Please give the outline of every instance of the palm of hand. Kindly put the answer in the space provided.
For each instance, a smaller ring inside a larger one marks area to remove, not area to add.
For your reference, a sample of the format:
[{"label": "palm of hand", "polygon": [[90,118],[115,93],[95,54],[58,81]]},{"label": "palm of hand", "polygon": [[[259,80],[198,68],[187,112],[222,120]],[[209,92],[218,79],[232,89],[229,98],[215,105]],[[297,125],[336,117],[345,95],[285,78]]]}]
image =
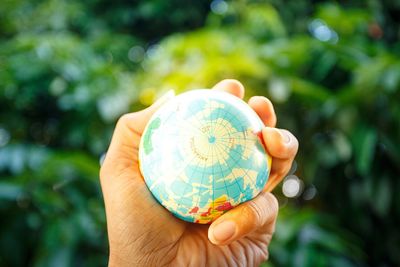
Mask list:
[{"label": "palm of hand", "polygon": [[[114,204],[112,208],[117,216],[108,221],[110,236],[110,247],[118,251],[118,255],[125,255],[131,258],[136,255],[135,259],[138,266],[228,266],[257,266],[268,257],[267,248],[273,232],[266,229],[270,226],[267,224],[249,235],[226,246],[218,246],[211,243],[208,238],[208,225],[198,225],[182,221],[176,218],[156,202],[141,180],[144,185],[138,185],[135,178],[140,174],[138,166],[137,156],[135,156],[135,165],[131,168],[125,169],[121,175],[127,178],[128,183],[123,185],[119,191],[123,194],[110,201]],[[114,259],[119,262],[125,259]],[[120,201],[116,198],[121,198],[125,201]],[[141,200],[139,206],[137,200]]]},{"label": "palm of hand", "polygon": [[[142,133],[150,117],[164,101],[159,100],[150,107],[144,110],[122,116],[117,125],[105,160],[100,171],[100,177],[106,210],[108,234],[110,247],[109,266],[162,266],[166,265],[179,266],[230,266],[234,265],[245,266],[254,266],[267,259],[268,253],[267,249],[274,230],[278,206],[276,199],[269,193],[264,192],[251,201],[242,204],[229,211],[213,222],[211,226],[188,223],[178,219],[157,203],[147,188],[139,170],[138,157],[138,149]],[[249,104],[256,112],[268,127],[264,128],[262,133],[268,151],[273,158],[273,163],[269,180],[264,191],[270,191],[282,178],[288,171],[296,153],[298,144],[296,138],[287,131],[274,128],[276,120],[272,105],[266,98],[256,97],[249,100]],[[216,89],[227,91],[242,98],[244,93],[243,85],[235,81],[227,80],[217,84]],[[217,230],[226,229],[227,222],[235,227],[226,238],[221,239],[221,234],[217,239]]]}]

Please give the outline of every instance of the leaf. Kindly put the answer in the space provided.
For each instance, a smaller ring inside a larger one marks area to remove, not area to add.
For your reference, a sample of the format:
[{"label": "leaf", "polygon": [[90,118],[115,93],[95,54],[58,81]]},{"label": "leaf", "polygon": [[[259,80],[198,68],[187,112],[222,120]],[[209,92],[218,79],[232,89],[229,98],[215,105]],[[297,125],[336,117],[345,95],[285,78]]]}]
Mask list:
[{"label": "leaf", "polygon": [[356,167],[359,173],[363,175],[368,175],[371,169],[373,163],[373,159],[375,154],[375,149],[377,142],[377,134],[375,129],[360,125],[356,130],[352,136],[354,147],[354,151],[356,163]]},{"label": "leaf", "polygon": [[378,178],[377,185],[376,185],[374,197],[371,201],[372,206],[374,207],[376,212],[382,217],[384,217],[388,215],[388,210],[389,212],[392,196],[392,188],[391,183],[388,177],[385,175]]},{"label": "leaf", "polygon": [[22,187],[11,182],[0,182],[0,199],[9,200],[15,201],[22,193],[23,191]]}]

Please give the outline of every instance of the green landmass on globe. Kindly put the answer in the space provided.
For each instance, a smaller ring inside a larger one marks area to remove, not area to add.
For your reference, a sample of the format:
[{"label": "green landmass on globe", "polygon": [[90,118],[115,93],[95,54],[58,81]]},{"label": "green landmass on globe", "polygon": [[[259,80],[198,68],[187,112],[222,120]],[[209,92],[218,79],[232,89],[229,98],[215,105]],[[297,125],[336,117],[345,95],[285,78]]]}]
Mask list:
[{"label": "green landmass on globe", "polygon": [[266,152],[261,139],[261,131],[264,125],[255,112],[243,100],[224,92],[205,89],[199,89],[178,95],[172,100],[163,105],[152,117],[148,123],[142,137],[139,150],[139,160],[141,172],[148,187],[157,201],[177,217],[186,221],[205,224],[211,222],[230,209],[257,196],[263,189],[268,179],[271,165],[271,158]]}]

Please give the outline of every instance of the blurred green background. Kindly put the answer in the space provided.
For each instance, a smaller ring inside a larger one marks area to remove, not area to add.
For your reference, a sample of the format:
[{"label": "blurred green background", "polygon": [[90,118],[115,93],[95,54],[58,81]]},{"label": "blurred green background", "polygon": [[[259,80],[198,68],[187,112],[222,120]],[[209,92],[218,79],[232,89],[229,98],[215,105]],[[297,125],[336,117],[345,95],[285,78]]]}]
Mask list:
[{"label": "blurred green background", "polygon": [[98,180],[99,160],[107,149],[116,120],[121,114],[141,109],[170,88],[180,92],[188,89],[210,87],[222,78],[237,78],[247,87],[246,98],[254,94],[265,95],[274,102],[278,118],[278,127],[290,129],[301,142],[295,167],[282,185],[275,190],[281,205],[277,230],[270,247],[271,256],[266,266],[400,266],[400,42],[400,1],[319,1],[301,0],[241,1],[86,0],[1,0],[0,8],[0,266],[103,266],[107,264],[108,253],[104,209]]}]

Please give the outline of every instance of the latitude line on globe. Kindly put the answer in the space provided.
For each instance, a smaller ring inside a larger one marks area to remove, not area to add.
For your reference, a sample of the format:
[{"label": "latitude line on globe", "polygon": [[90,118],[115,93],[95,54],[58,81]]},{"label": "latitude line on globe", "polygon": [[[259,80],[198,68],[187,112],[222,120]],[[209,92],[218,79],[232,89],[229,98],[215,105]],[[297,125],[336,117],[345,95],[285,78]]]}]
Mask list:
[{"label": "latitude line on globe", "polygon": [[[224,164],[228,166],[223,171],[221,164],[219,166],[222,175],[224,176],[220,178],[224,180],[223,181],[225,186],[225,192],[229,199],[233,199],[229,194],[229,190],[227,185],[226,184],[226,177],[225,172],[232,172],[232,169],[230,169],[228,164],[226,160]],[[215,144],[218,146],[216,148],[219,154],[220,152],[225,153],[224,152],[228,154],[228,158],[229,156],[228,150],[230,152],[233,150],[232,147],[220,142],[219,142]],[[224,118],[230,116],[228,117],[233,118],[230,113],[225,110],[221,108],[218,109],[217,117],[216,121],[221,118],[219,116],[221,112],[224,112]],[[231,123],[228,122],[228,120],[225,120],[225,123],[220,125],[221,127],[226,129],[226,126]],[[237,186],[240,192],[243,194],[243,192],[240,187],[237,180],[238,179],[234,179]],[[222,136],[228,135],[230,136],[231,134],[228,130],[227,133]],[[237,129],[232,125],[230,126],[234,129]],[[215,127],[216,127],[217,123],[215,123]],[[222,148],[225,147],[226,149]],[[226,105],[226,103],[223,104]],[[217,138],[220,139],[222,138]],[[231,184],[230,187],[232,186]],[[215,132],[215,128],[214,129]]]},{"label": "latitude line on globe", "polygon": [[[216,164],[212,164],[211,169],[212,167],[212,184],[213,182],[212,191],[212,195],[213,195],[211,203],[212,207],[212,210],[216,209],[215,208],[215,183],[214,166]],[[211,152],[212,162],[214,162],[214,150],[212,147]]]},{"label": "latitude line on globe", "polygon": [[[239,124],[242,125],[242,121],[237,118],[238,117],[233,116],[230,112],[224,111],[225,117],[229,118],[229,120],[225,120],[225,123],[221,125],[222,127],[226,128],[228,125],[229,124],[232,128],[236,130],[235,134],[236,133],[240,133],[242,132],[238,131],[234,125],[234,123],[230,123],[229,121],[239,121]],[[228,135],[230,136],[231,133],[228,132],[221,136],[220,138],[223,138]]]},{"label": "latitude line on globe", "polygon": [[[243,125],[243,121],[238,117],[235,116],[230,112],[225,111],[226,118],[227,117],[229,117],[230,121],[234,121],[240,125]],[[244,131],[240,131],[235,127],[235,123],[231,123],[227,120],[224,126],[225,128],[229,123],[232,127],[232,128],[236,130],[235,134],[236,133],[241,133]],[[223,138],[228,135],[230,136],[230,133],[228,133],[220,137]]]},{"label": "latitude line on globe", "polygon": [[[190,112],[194,114],[198,114],[198,112],[194,112],[191,108],[191,106],[187,104],[187,108]],[[182,121],[185,121],[185,124],[189,124],[190,125],[195,129],[197,130],[200,135],[202,132],[201,130],[196,127],[195,127],[188,123],[184,120]],[[189,183],[186,183],[185,190],[184,188],[183,194],[183,198],[185,194],[188,187]],[[201,121],[195,116],[193,117],[195,117],[198,124],[199,125],[201,125]],[[186,166],[191,165],[189,164],[198,156],[195,155],[188,165],[187,163]],[[180,201],[177,209],[182,205],[182,201]],[[195,170],[193,170],[193,174],[198,167],[199,166],[195,166]],[[204,118],[203,114],[202,117]],[[214,194],[213,197],[214,199]],[[210,111],[211,113],[211,110]]]},{"label": "latitude line on globe", "polygon": [[[248,146],[244,144],[245,145],[240,145],[243,149],[243,153],[247,151],[251,152],[252,150],[248,148]],[[224,141],[226,142],[222,142],[218,144],[226,148],[230,148],[232,147],[230,146],[225,144],[228,142]],[[236,151],[232,148],[231,150],[242,157],[243,155]],[[239,146],[239,144],[234,144],[234,146],[231,146],[234,147]],[[222,151],[226,151],[228,149],[222,149]],[[225,171],[227,170],[226,168]]]},{"label": "latitude line on globe", "polygon": [[[216,123],[219,117],[221,109],[220,107],[215,108],[217,109],[216,114],[216,119],[214,125],[213,124],[212,115],[213,111],[210,110],[209,118],[211,126],[212,132],[211,130],[211,135],[212,133],[215,137],[215,130],[217,123]],[[226,104],[224,103],[220,103],[223,101],[215,101],[217,102],[225,107]],[[210,105],[211,107],[211,102]]]},{"label": "latitude line on globe", "polygon": [[[228,187],[226,183],[226,175],[224,175],[224,173],[222,169],[221,164],[219,164],[220,169],[221,173],[224,176],[222,177],[225,187],[226,195],[228,196],[228,200],[230,203],[232,199],[233,202],[235,198],[232,198],[229,193]],[[234,179],[236,184],[237,184],[238,187],[241,192],[242,194],[243,192],[241,190],[239,185],[238,184],[237,179]],[[217,144],[217,149],[219,152],[219,145],[221,144]],[[229,165],[226,163],[225,161],[226,165]]]},{"label": "latitude line on globe", "polygon": [[[231,152],[237,154],[238,156],[237,160],[234,160],[234,165],[237,165],[242,168],[244,167],[238,164],[243,155],[237,152],[233,147],[236,147],[240,145],[236,143],[234,143],[234,146],[232,146]],[[248,141],[247,139],[243,138],[235,137],[237,136],[241,136],[242,134],[242,132],[237,130],[237,128],[233,125],[231,126],[235,129],[236,129],[235,135],[233,138],[234,140],[238,139],[246,141]],[[242,125],[243,124],[242,120],[235,116],[231,113],[229,113],[229,118],[230,116],[231,120],[235,119],[239,125]],[[248,149],[247,142],[240,146],[243,148],[243,152],[247,151]],[[235,179],[236,183],[239,188],[240,192],[244,195],[244,193],[241,188],[237,180],[238,179]],[[230,140],[232,139],[231,133],[226,134],[230,137],[227,138]],[[222,146],[228,147],[225,143],[221,143]],[[223,136],[221,139],[225,139]],[[245,172],[245,175],[247,174],[246,170]],[[245,179],[245,176],[242,178]]]},{"label": "latitude line on globe", "polygon": [[[171,109],[175,112],[171,112],[171,113],[176,115],[175,118],[180,121],[183,125],[188,126],[192,128],[197,131],[201,131],[202,130],[193,125],[189,123],[184,119],[182,115],[186,115],[181,109],[181,108],[185,109],[185,111],[189,110],[190,112],[194,113],[189,104],[185,103],[181,103],[183,102],[181,101],[176,104],[179,110]],[[177,121],[174,125],[178,125]],[[173,115],[170,115],[168,119],[169,121],[169,118]],[[178,115],[181,114],[181,116]]]},{"label": "latitude line on globe", "polygon": [[[201,195],[201,191],[199,188],[198,200],[195,207],[198,206],[200,211],[200,201]],[[203,183],[204,178],[205,174],[205,171],[203,171],[202,174],[202,176],[200,185],[204,184]],[[207,152],[207,156],[211,148],[210,145]],[[207,167],[206,166],[205,162],[204,164],[204,167],[203,168]],[[214,189],[212,188],[211,188],[212,190]],[[197,212],[196,212],[197,214],[199,213]]]},{"label": "latitude line on globe", "polygon": [[[249,180],[254,188],[256,188],[256,183],[254,182],[253,181],[249,175],[248,177],[248,171],[244,171],[245,173],[245,177],[246,175],[249,179]],[[243,169],[244,169],[241,164],[239,164],[239,159],[235,160],[234,161],[235,165],[237,164],[239,166]],[[239,155],[240,156],[242,155],[236,151],[232,149],[231,151]],[[246,148],[244,149],[247,149],[247,145]]]},{"label": "latitude line on globe", "polygon": [[[202,132],[201,130],[188,123],[184,120],[180,120],[185,122],[185,125],[189,125],[193,128],[196,129],[196,133],[198,131],[199,134],[203,133]],[[194,114],[198,114],[198,112],[193,112],[190,105],[187,105],[187,109],[192,113]],[[186,183],[185,189],[184,189],[182,197],[186,194],[187,189],[189,185],[190,184]],[[201,121],[195,116],[194,116],[197,122],[197,125],[201,125]],[[178,210],[182,205],[182,198],[181,200],[178,204]],[[187,163],[186,166],[191,165],[189,164],[198,156],[195,155],[188,165]],[[198,167],[199,166],[195,166],[195,170],[193,170],[193,174]],[[214,198],[214,189],[213,191],[213,200]],[[202,118],[204,118],[203,114],[202,116],[201,114]],[[210,114],[211,112],[211,107],[210,109]],[[214,178],[213,180],[213,185],[214,183]],[[213,173],[213,168],[212,171]],[[214,210],[214,205],[213,208]],[[213,159],[213,156],[212,157]],[[213,201],[212,202],[213,204]]]},{"label": "latitude line on globe", "polygon": [[[229,195],[228,190],[228,186],[226,185],[226,175],[224,175],[225,177],[223,177],[225,188],[227,192],[228,197]],[[220,166],[221,173],[223,173],[228,170],[229,172],[229,168],[231,173],[232,173],[232,169],[230,169],[228,164],[227,163],[225,164],[229,167],[224,170],[226,171],[223,171],[221,165]],[[235,182],[238,187],[240,192],[243,194],[243,191],[241,189],[239,184],[238,183],[237,179],[234,179]],[[228,152],[230,152],[234,149],[230,149],[230,151]],[[220,148],[218,147],[217,149],[219,150]],[[219,144],[217,145],[221,145],[223,144]],[[221,148],[222,150],[224,149],[222,148]]]},{"label": "latitude line on globe", "polygon": [[[188,188],[190,184],[188,183],[187,183],[181,179],[180,179],[184,184],[185,182],[185,186],[183,191],[182,192],[182,197],[180,197],[180,200],[178,204],[177,210],[177,212],[182,205],[183,207],[182,203]],[[192,165],[190,164],[195,158],[196,160],[197,156],[195,156],[189,161],[191,162],[187,162],[189,163],[185,165],[185,166],[180,173],[184,172],[186,171],[186,167],[189,165]],[[195,170],[192,170],[192,174],[194,174]]]}]

